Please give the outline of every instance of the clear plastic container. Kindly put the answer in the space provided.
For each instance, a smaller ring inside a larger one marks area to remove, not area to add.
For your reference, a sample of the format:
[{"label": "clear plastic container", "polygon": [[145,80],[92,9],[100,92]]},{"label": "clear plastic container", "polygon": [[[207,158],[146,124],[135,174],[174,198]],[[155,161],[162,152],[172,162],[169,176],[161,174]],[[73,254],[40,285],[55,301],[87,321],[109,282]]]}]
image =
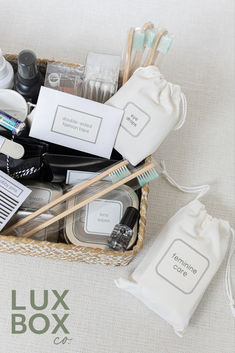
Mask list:
[{"label": "clear plastic container", "polygon": [[[59,237],[59,226],[58,222],[57,222],[43,230],[40,231],[33,236],[32,237],[33,239],[43,241],[57,242]],[[53,218],[55,214],[49,213],[44,213],[46,214],[42,214],[26,224],[23,228],[23,232],[20,231],[20,229],[15,231],[15,235],[19,237],[23,235],[22,234],[27,232],[43,223]],[[9,226],[12,225],[22,219],[32,214],[33,211],[31,211],[19,210],[14,216],[9,223]]]},{"label": "clear plastic container", "polygon": [[49,88],[55,89],[60,91],[72,94],[78,96],[82,96],[82,86],[84,67],[79,66],[69,65],[54,63],[48,63],[47,68],[45,80],[45,86]]},{"label": "clear plastic container", "polygon": [[[50,202],[61,196],[63,192],[62,188],[58,185],[50,183],[41,183],[32,181],[25,184],[32,191],[28,198],[24,202],[21,206],[19,210],[14,216],[9,223],[9,226],[28,216],[38,209],[44,206]],[[44,213],[37,217],[32,220],[25,225],[20,227],[15,230],[15,236],[21,236],[28,231],[53,218],[57,214],[63,211],[63,205],[58,205],[48,212]],[[54,224],[32,236],[33,239],[43,241],[45,240],[53,242],[58,242],[60,226],[58,222],[54,223]]]},{"label": "clear plastic container", "polygon": [[120,66],[120,62],[121,58],[119,56],[89,52],[87,56],[84,75],[83,88],[83,97],[89,99],[102,103],[106,102],[117,90],[118,86],[118,82]]},{"label": "clear plastic container", "polygon": [[[64,235],[66,240],[76,245],[105,249],[108,248],[108,239],[115,225],[119,223],[127,207],[131,206],[138,209],[139,205],[139,200],[137,194],[129,187],[124,185],[92,202],[66,218],[64,226]],[[89,187],[86,191],[81,193],[67,202],[67,208],[73,207],[79,200],[84,197],[86,193],[90,194],[95,187]],[[133,232],[133,236],[128,247],[131,247],[135,241],[137,236],[137,225],[136,225]],[[111,184],[107,181],[101,183]]]}]

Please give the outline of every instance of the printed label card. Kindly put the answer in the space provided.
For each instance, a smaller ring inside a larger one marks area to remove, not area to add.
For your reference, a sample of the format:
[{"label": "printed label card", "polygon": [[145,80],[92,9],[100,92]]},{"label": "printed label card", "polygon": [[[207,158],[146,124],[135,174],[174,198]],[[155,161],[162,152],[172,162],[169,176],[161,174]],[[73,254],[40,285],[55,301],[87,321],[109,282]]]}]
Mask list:
[{"label": "printed label card", "polygon": [[106,158],[110,158],[115,141],[122,118],[123,114],[123,110],[89,100],[45,87],[41,87],[40,93],[34,115],[30,135],[32,137],[88,153]]},{"label": "printed label card", "polygon": [[30,194],[31,190],[26,187],[4,173],[0,170],[0,232],[16,212],[22,204]]}]

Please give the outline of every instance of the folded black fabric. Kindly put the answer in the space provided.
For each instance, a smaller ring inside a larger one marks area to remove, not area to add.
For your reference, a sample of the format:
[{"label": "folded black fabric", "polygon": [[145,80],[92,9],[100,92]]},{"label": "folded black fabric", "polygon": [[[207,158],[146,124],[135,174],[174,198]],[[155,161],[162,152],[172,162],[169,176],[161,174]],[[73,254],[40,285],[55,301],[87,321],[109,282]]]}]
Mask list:
[{"label": "folded black fabric", "polygon": [[67,155],[57,154],[45,153],[43,157],[43,161],[44,167],[43,171],[44,173],[43,179],[54,182],[59,183],[65,182],[67,173],[67,170],[77,170],[84,171],[97,172],[115,163],[115,160],[112,160],[96,157],[73,155]]},{"label": "folded black fabric", "polygon": [[[68,169],[72,170],[76,170],[97,172],[111,165],[116,161],[121,159],[121,157],[114,149],[110,160],[99,157],[65,147],[46,142],[26,136],[27,137],[15,137],[14,141],[22,145],[25,149],[25,153],[22,159],[15,160],[6,156],[7,155],[0,154],[0,170],[6,173],[16,179],[35,179],[43,181],[51,181],[59,183],[65,182]],[[7,132],[1,132],[1,135],[10,139],[12,138],[11,134]]]},{"label": "folded black fabric", "polygon": [[[40,175],[43,164],[42,158],[43,154],[47,151],[49,147],[47,143],[28,137],[15,137],[14,141],[22,145],[25,149],[25,153],[22,159],[15,159],[8,157],[4,154],[0,154],[0,170],[1,170],[16,179],[35,179]],[[1,135],[10,139],[13,137],[9,133],[1,132]]]}]

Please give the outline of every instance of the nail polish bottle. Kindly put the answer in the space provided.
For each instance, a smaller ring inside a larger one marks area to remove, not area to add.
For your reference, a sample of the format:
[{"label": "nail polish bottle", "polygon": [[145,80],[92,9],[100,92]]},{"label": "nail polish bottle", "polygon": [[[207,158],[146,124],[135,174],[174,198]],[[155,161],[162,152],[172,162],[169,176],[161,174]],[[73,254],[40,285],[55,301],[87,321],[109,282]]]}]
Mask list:
[{"label": "nail polish bottle", "polygon": [[139,210],[133,207],[128,207],[125,212],[120,222],[120,224],[117,224],[114,228],[108,240],[108,242],[109,248],[118,251],[124,251],[127,249],[133,234],[133,229],[139,216]]},{"label": "nail polish bottle", "polygon": [[36,104],[40,89],[44,82],[44,78],[38,68],[36,60],[36,55],[30,50],[24,50],[19,53],[18,58],[18,68],[17,72],[15,76],[15,88],[26,100]]}]

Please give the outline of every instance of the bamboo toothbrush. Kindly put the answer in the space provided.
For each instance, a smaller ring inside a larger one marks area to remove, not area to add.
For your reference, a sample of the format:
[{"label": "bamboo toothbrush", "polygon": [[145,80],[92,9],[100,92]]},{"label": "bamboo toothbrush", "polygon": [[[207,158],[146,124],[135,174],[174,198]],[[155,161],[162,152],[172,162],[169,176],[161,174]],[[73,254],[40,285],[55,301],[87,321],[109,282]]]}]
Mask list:
[{"label": "bamboo toothbrush", "polygon": [[[159,43],[153,59],[153,64],[155,64],[156,66],[156,61],[157,59],[157,66],[159,66],[161,59],[165,54],[167,54],[170,49],[171,46],[173,41],[173,37],[170,35],[167,34],[162,36]],[[159,56],[160,54],[160,58]]]},{"label": "bamboo toothbrush", "polygon": [[115,182],[131,174],[126,166],[130,163],[126,159],[120,162],[105,170],[100,174],[84,182],[80,183],[67,193],[47,204],[28,216],[20,220],[2,232],[6,236],[20,226],[24,225],[36,217],[47,211],[51,208],[54,207],[64,201],[75,195],[79,192],[83,190],[106,177],[106,176],[110,175],[111,179]]},{"label": "bamboo toothbrush", "polygon": [[123,77],[122,85],[124,85],[128,79],[129,77],[129,73],[131,61],[132,44],[133,40],[134,32],[135,32],[134,28],[131,28],[129,32],[127,44],[126,53],[124,68]]},{"label": "bamboo toothbrush", "polygon": [[135,52],[133,60],[132,59],[130,74],[131,74],[137,69],[140,64],[142,55],[143,55],[146,43],[145,39],[147,30],[151,30],[155,27],[154,26],[151,22],[148,22],[144,24],[140,30],[136,30],[134,34],[132,45],[132,51],[135,50]]},{"label": "bamboo toothbrush", "polygon": [[152,49],[150,53],[149,58],[148,58],[145,66],[153,65],[156,58],[156,51],[162,37],[168,33],[166,29],[161,29],[157,34],[157,36],[153,47],[152,48]]},{"label": "bamboo toothbrush", "polygon": [[157,30],[154,28],[150,29],[148,29],[145,33],[144,51],[142,57],[142,59],[140,63],[140,66],[145,66],[145,63],[148,57],[150,52],[154,45],[156,38],[157,34]]},{"label": "bamboo toothbrush", "polygon": [[[44,229],[58,221],[68,216],[89,203],[101,197],[109,192],[130,181],[136,178],[138,179],[140,186],[142,186],[158,177],[158,175],[155,169],[155,163],[152,162],[141,168],[140,168],[124,178],[102,190],[96,193],[74,206],[59,214],[51,219],[36,227],[22,235],[22,237],[29,237]],[[56,200],[60,200],[64,197],[61,197]]]}]

